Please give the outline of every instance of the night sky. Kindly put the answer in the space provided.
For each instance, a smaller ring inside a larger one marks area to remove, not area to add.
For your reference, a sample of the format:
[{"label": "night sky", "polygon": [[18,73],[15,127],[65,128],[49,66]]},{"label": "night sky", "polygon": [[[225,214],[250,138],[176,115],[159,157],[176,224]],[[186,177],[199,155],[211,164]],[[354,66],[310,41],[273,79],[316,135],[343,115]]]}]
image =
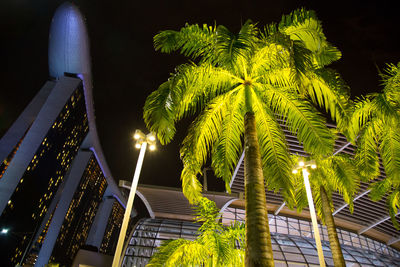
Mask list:
[{"label": "night sky", "polygon": [[[131,180],[135,168],[138,151],[133,148],[132,134],[136,128],[146,131],[142,117],[142,110],[146,97],[168,78],[175,66],[185,62],[184,58],[176,54],[172,55],[162,54],[153,50],[152,37],[161,30],[171,29],[178,30],[187,23],[223,24],[233,31],[237,31],[243,22],[250,19],[262,26],[274,21],[278,23],[283,13],[287,14],[294,9],[304,7],[315,10],[323,25],[328,41],[336,45],[343,53],[343,59],[331,66],[339,71],[351,88],[353,97],[369,92],[380,91],[380,82],[376,69],[382,69],[386,63],[396,63],[400,61],[400,30],[397,9],[388,1],[376,1],[369,3],[365,1],[288,1],[173,1],[133,1],[99,1],[74,1],[86,18],[91,47],[94,99],[99,135],[106,159],[115,179]],[[0,110],[0,137],[7,129],[48,79],[47,50],[48,35],[51,19],[56,8],[64,1],[58,0],[0,0],[0,57],[2,68],[0,73],[1,85]],[[179,159],[179,144],[186,132],[187,120],[178,127],[178,134],[172,143],[146,155],[139,183],[168,186],[179,186],[179,178],[182,164]]]}]

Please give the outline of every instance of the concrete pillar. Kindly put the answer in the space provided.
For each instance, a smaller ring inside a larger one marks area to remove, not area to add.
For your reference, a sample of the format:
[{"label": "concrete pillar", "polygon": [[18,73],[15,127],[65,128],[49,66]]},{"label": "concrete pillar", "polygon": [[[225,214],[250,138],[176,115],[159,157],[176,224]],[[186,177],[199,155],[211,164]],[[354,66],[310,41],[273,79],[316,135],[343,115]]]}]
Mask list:
[{"label": "concrete pillar", "polygon": [[109,191],[110,191],[109,186],[106,191],[105,196],[102,201],[97,212],[93,223],[90,230],[86,243],[87,245],[91,245],[97,247],[99,250],[101,245],[107,225],[112,209],[114,202],[116,201],[114,197],[108,195]]}]

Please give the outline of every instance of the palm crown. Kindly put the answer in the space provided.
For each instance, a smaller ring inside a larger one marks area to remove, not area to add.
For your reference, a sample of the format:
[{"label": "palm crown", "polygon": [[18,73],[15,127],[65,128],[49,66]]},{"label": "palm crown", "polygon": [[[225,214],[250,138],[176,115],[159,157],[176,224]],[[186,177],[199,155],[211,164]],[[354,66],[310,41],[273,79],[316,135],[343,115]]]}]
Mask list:
[{"label": "palm crown", "polygon": [[261,152],[264,175],[270,188],[276,190],[283,189],[282,194],[292,200],[293,190],[290,179],[290,158],[282,129],[279,123],[283,122],[293,135],[294,133],[309,153],[324,154],[331,153],[335,135],[325,126],[325,120],[317,110],[317,106],[329,112],[334,120],[341,121],[345,115],[347,97],[343,83],[336,73],[322,67],[340,58],[340,52],[327,42],[319,22],[312,11],[298,10],[282,18],[280,25],[272,24],[261,30],[254,24],[249,21],[244,24],[238,34],[231,33],[223,26],[187,25],[179,31],[164,31],[155,36],[155,48],[168,53],[177,50],[197,62],[180,65],[167,81],[148,97],[145,106],[144,118],[150,129],[156,132],[162,143],[168,143],[175,134],[175,122],[186,116],[201,112],[190,128],[181,148],[181,156],[184,163],[184,169],[181,176],[185,195],[192,201],[199,197],[201,186],[196,177],[210,153],[212,158],[212,166],[217,176],[222,178],[228,184],[232,176],[232,172],[242,151],[243,121],[244,115],[248,112],[254,113],[257,124],[257,134]]},{"label": "palm crown", "polygon": [[147,266],[151,267],[200,266],[229,266],[233,267],[240,266],[244,266],[244,245],[245,233],[243,225],[238,223],[228,226],[223,226],[220,221],[221,215],[214,202],[203,197],[199,200],[198,205],[195,209],[197,214],[196,221],[203,224],[198,231],[199,235],[195,240],[177,239],[164,241],[153,256]]},{"label": "palm crown", "polygon": [[372,179],[376,178],[380,174],[379,165],[379,154],[387,177],[383,180],[372,183],[370,187],[372,189],[370,195],[373,200],[378,200],[389,194],[387,198],[388,209],[395,227],[400,228],[400,226],[395,218],[400,206],[400,134],[399,130],[400,120],[400,72],[399,65],[389,64],[382,75],[384,88],[381,93],[368,94],[365,98],[358,99],[354,106],[354,112],[350,122],[350,137],[354,142],[357,138],[357,149],[355,158],[363,175]]}]

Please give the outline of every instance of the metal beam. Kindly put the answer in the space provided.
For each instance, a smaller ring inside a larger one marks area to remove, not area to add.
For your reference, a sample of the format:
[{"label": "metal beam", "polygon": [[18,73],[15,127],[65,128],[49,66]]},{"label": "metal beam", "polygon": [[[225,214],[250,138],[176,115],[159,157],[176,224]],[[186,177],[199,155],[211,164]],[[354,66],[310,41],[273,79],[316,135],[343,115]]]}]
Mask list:
[{"label": "metal beam", "polygon": [[349,142],[347,143],[340,148],[332,154],[335,155],[339,153],[349,146],[350,145],[352,144]]},{"label": "metal beam", "polygon": [[286,202],[284,200],[283,202],[279,207],[274,213],[275,216],[279,214],[279,213],[285,206]]},{"label": "metal beam", "polygon": [[238,162],[235,170],[231,179],[230,184],[230,188],[231,188],[234,181],[236,177],[238,170],[239,170],[244,158],[245,154],[244,150]]},{"label": "metal beam", "polygon": [[387,241],[387,245],[391,245],[400,241],[400,236],[396,236],[398,237],[394,237]]},{"label": "metal beam", "polygon": [[[332,215],[334,216],[342,210],[348,206],[348,204],[346,203],[344,204],[333,212]],[[367,190],[363,192],[354,198],[353,201],[354,203],[357,200],[370,192],[370,190]]]},{"label": "metal beam", "polygon": [[[378,225],[382,223],[391,218],[390,216],[387,216],[383,218],[363,228],[358,231],[358,234],[361,234]],[[396,215],[396,216],[400,214],[400,213],[399,211]]]}]

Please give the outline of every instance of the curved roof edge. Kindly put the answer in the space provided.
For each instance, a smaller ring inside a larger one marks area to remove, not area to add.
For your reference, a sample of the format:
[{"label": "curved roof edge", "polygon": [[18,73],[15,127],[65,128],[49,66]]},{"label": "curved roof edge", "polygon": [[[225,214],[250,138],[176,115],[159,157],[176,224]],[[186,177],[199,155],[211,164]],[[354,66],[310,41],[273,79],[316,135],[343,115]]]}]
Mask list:
[{"label": "curved roof edge", "polygon": [[65,2],[57,8],[51,22],[49,37],[48,60],[50,76],[54,78],[62,77],[65,72],[70,73],[91,73],[90,48],[88,35],[84,18],[77,6],[69,2]]}]

